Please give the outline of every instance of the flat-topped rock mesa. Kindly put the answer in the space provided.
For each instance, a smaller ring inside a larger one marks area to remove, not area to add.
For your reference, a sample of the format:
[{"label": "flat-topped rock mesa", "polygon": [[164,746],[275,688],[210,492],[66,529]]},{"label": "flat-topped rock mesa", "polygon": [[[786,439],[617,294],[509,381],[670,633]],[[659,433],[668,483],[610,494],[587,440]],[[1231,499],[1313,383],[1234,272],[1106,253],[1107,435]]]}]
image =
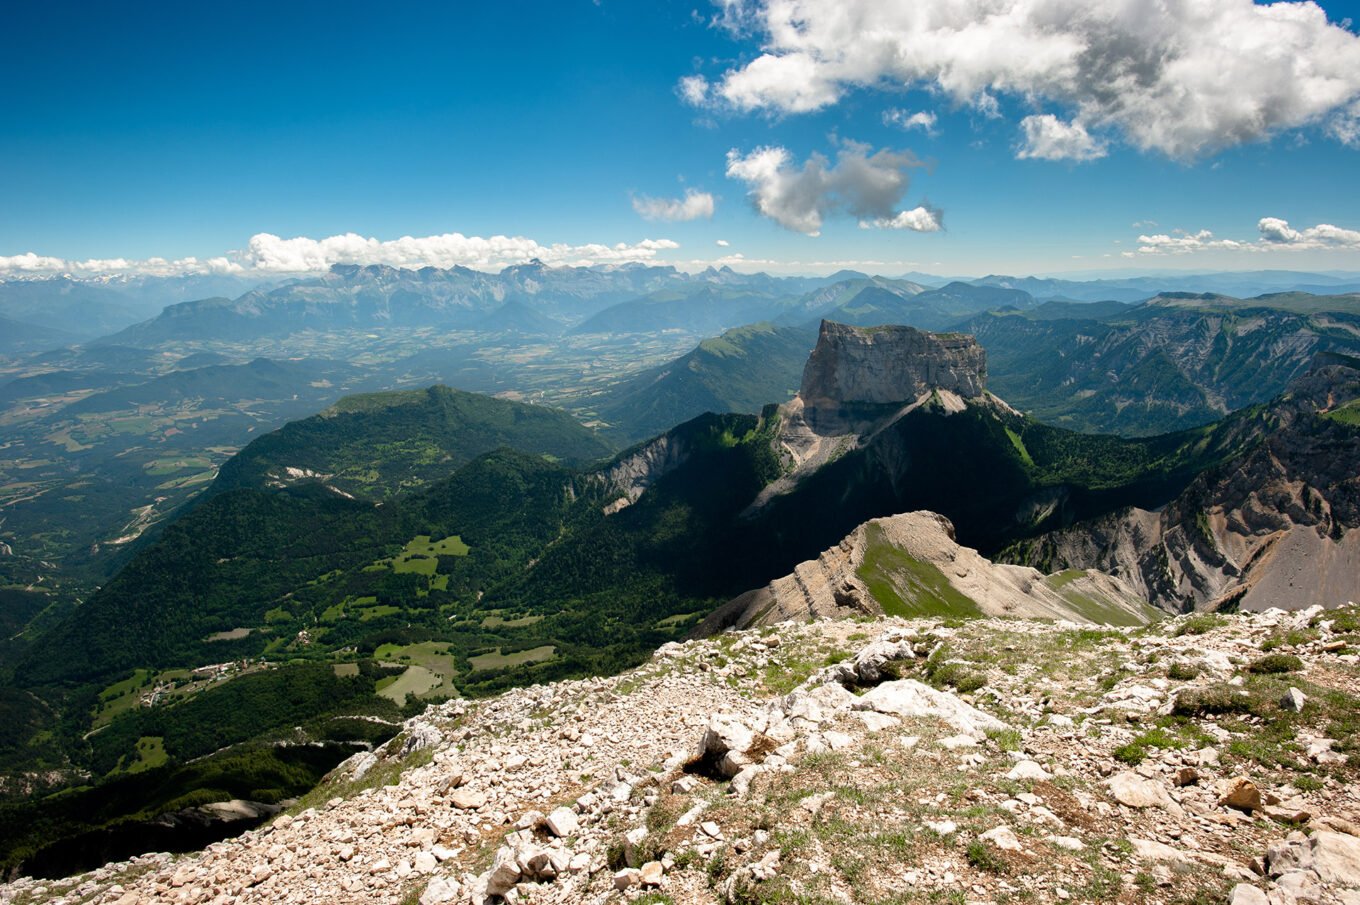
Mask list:
[{"label": "flat-topped rock mesa", "polygon": [[973,404],[1012,412],[1007,405],[986,392],[986,353],[972,335],[931,333],[900,325],[857,327],[823,320],[818,341],[805,367],[799,394],[778,409],[779,425],[774,445],[785,467],[784,474],[762,490],[746,512],[754,513],[827,464],[873,442],[874,438],[914,411],[924,408],[947,415],[966,411]]},{"label": "flat-topped rock mesa", "polygon": [[799,397],[803,405],[803,417],[812,425],[828,420],[842,421],[847,417],[870,416],[886,407],[900,407],[935,389],[967,399],[984,395],[986,383],[986,353],[973,336],[961,334],[935,334],[900,325],[856,327],[823,320],[816,345],[804,369]]}]

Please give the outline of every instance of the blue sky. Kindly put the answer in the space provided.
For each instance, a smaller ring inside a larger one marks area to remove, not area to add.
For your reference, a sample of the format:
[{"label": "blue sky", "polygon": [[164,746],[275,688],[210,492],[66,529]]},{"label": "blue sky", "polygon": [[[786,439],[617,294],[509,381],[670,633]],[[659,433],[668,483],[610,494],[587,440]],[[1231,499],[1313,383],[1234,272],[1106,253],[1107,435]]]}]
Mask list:
[{"label": "blue sky", "polygon": [[[1242,75],[1184,68],[1192,103],[1218,90],[1223,96],[1195,113],[1212,121],[1209,140],[1156,95],[1119,97],[1099,85],[1107,70],[1072,73],[1059,62],[1036,75],[1033,61],[1062,48],[1040,42],[1010,62],[995,62],[1030,39],[1090,38],[1100,23],[1001,32],[979,64],[971,46],[958,45],[952,59],[874,70],[863,21],[848,30],[834,19],[858,4],[849,0],[800,0],[813,50],[780,41],[778,10],[751,4],[547,0],[490,4],[444,3],[26,4],[9,10],[10,39],[0,62],[9,107],[0,140],[0,262],[29,252],[63,262],[122,258],[116,269],[154,257],[260,265],[251,236],[312,241],[347,233],[389,241],[405,236],[524,237],[514,248],[562,244],[561,261],[595,259],[590,245],[623,246],[618,255],[692,265],[723,260],[769,270],[831,270],[847,264],[881,272],[1028,273],[1115,268],[1360,270],[1360,135],[1360,39],[1333,26],[1356,14],[1355,4],[1323,3],[1330,27],[1302,20],[1281,57],[1316,63],[1316,83],[1254,63],[1261,51],[1241,50]],[[1280,34],[1278,26],[1253,21],[1247,0],[1206,0],[1239,47]],[[644,220],[645,199],[683,200],[687,191],[707,194],[694,220]],[[905,15],[883,26],[895,47],[923,39],[920,23]],[[1150,46],[1218,29],[1167,20],[1163,37],[1139,37]],[[783,169],[736,166],[763,147],[785,150]],[[301,248],[261,242],[278,268]],[[327,249],[308,264],[336,254],[387,255],[384,249]],[[931,3],[872,1],[869,21],[886,7],[931,7]],[[763,52],[782,67],[771,81],[754,65]],[[1258,103],[1254,118],[1233,119],[1239,97]],[[874,226],[912,211],[910,230]],[[930,128],[902,126],[913,113],[935,117]],[[1266,240],[1262,217],[1288,221]],[[973,0],[981,8],[1005,7],[1003,0]],[[813,154],[828,163],[804,169]]]}]

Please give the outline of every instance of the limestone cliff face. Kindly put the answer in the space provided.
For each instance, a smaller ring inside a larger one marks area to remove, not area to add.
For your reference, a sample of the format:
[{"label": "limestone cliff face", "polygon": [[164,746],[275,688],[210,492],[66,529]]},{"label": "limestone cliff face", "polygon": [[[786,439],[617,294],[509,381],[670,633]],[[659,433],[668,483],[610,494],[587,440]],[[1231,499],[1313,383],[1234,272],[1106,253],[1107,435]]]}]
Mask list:
[{"label": "limestone cliff face", "polygon": [[807,419],[812,422],[848,409],[901,405],[933,390],[946,391],[967,399],[982,396],[986,383],[986,359],[984,350],[972,336],[957,334],[931,334],[907,326],[855,327],[823,320],[818,341],[806,365],[799,394]]},{"label": "limestone cliff face", "polygon": [[679,467],[687,460],[689,453],[688,446],[680,436],[669,432],[637,448],[632,454],[621,457],[599,474],[607,487],[623,494],[605,507],[605,514],[612,514],[632,504],[658,479]]}]

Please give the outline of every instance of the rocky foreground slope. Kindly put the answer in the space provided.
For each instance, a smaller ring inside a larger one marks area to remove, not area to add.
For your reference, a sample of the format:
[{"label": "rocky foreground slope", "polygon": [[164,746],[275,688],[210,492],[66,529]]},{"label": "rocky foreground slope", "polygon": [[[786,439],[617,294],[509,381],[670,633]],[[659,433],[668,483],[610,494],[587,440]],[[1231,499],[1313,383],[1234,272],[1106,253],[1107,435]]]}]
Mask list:
[{"label": "rocky foreground slope", "polygon": [[189,856],[150,855],[59,882],[22,879],[0,888],[3,903],[452,902],[858,902],[1231,902],[1235,905],[1360,902],[1360,607],[1177,618],[1138,629],[1096,629],[1062,622],[901,620],[817,621],[664,646],[648,664],[624,676],[529,687],[479,702],[455,701],[428,709],[379,752],[356,755],[304,801],[262,828]]}]

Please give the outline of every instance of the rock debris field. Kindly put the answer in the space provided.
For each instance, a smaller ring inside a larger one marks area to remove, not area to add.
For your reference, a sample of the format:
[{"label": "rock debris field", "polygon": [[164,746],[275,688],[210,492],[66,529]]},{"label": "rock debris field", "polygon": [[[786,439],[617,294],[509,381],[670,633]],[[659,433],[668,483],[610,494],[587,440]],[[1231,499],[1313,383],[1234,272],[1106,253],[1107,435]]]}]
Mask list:
[{"label": "rock debris field", "polygon": [[1114,902],[1360,905],[1360,607],[1178,617],[1136,630],[1017,620],[820,620],[664,646],[649,663],[625,675],[518,689],[492,699],[434,704],[381,749],[350,758],[310,795],[266,825],[188,856],[151,854],[57,882],[21,878],[0,888],[0,903],[546,903],[683,903]]}]

